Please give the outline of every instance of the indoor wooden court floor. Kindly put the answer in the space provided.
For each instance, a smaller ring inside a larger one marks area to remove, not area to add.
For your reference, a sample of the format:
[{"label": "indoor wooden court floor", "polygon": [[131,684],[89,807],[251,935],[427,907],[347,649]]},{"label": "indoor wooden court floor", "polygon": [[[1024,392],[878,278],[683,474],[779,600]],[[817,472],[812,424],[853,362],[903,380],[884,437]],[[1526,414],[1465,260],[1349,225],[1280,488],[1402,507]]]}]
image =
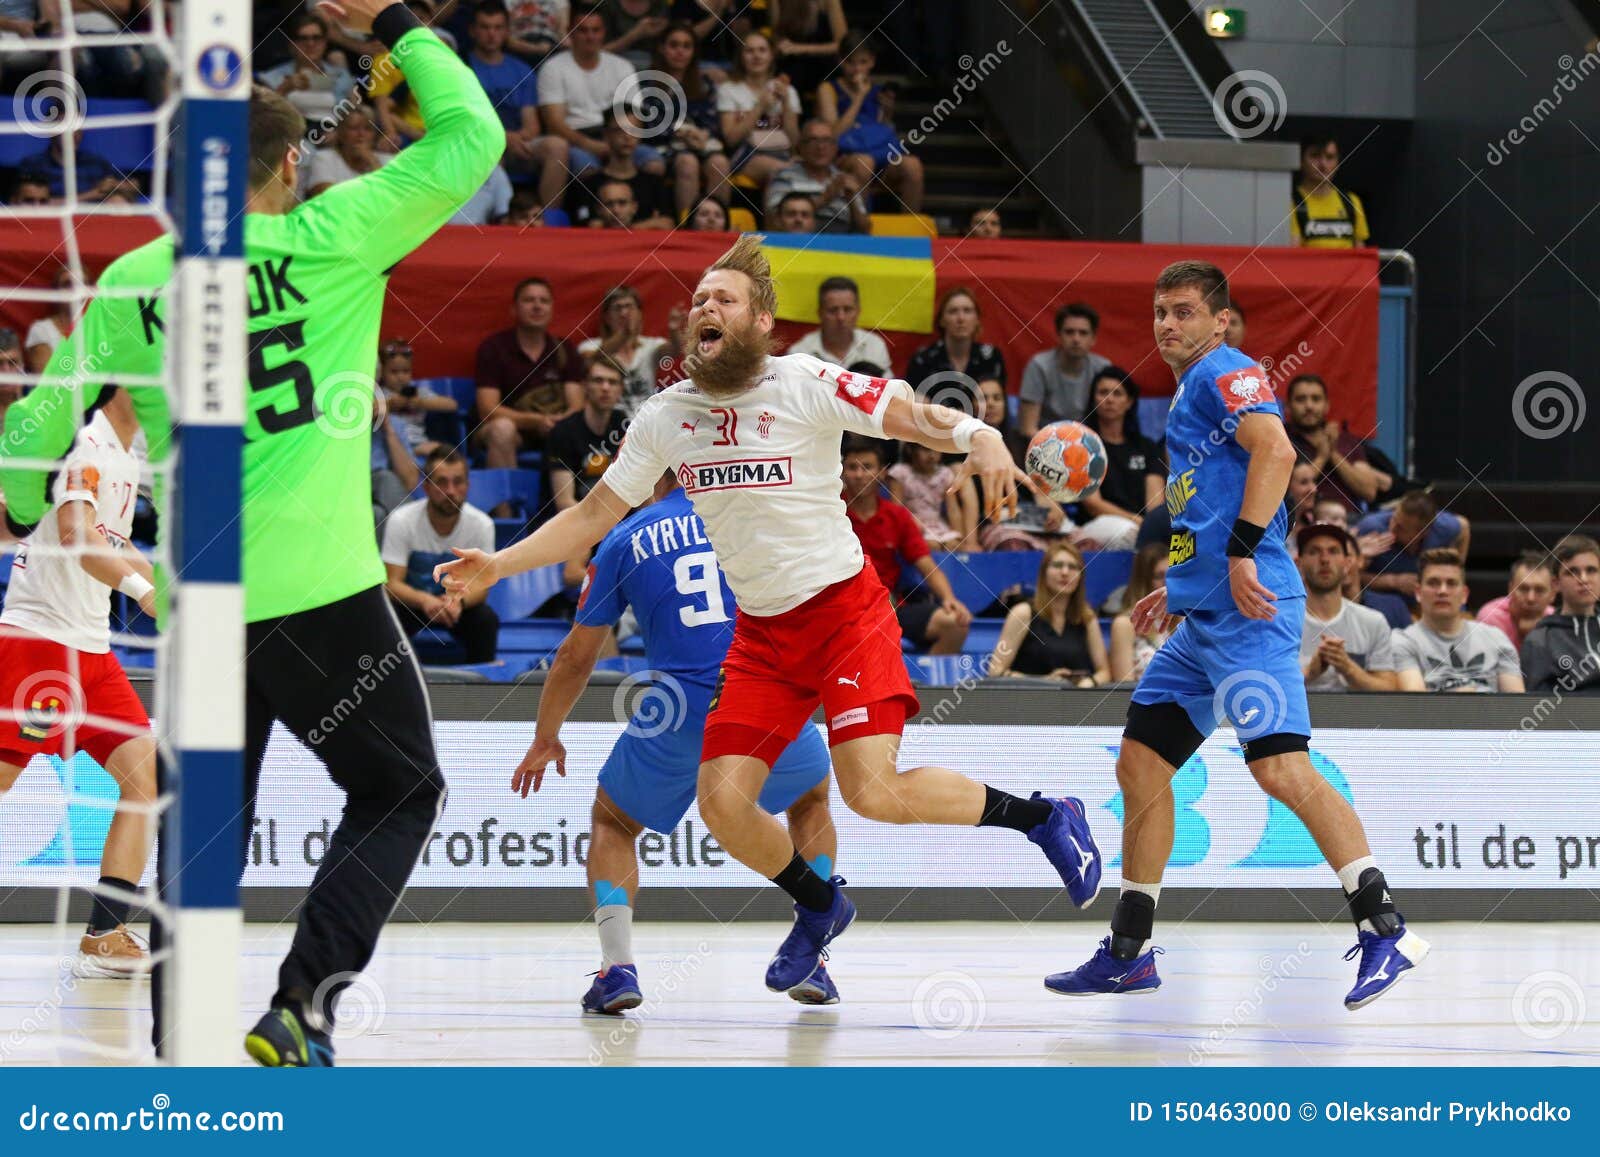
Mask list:
[{"label": "indoor wooden court floor", "polygon": [[[1064,998],[1045,991],[1041,978],[1086,959],[1099,929],[1058,925],[892,922],[854,928],[834,946],[830,968],[845,998],[838,1006],[808,1010],[764,989],[762,971],[785,929],[775,924],[640,924],[634,930],[645,1004],[621,1018],[583,1016],[577,1002],[598,962],[592,925],[481,924],[397,925],[388,931],[373,966],[346,995],[336,1044],[341,1065],[400,1065],[1472,1065],[1595,1064],[1600,1055],[1600,927],[1586,924],[1441,924],[1417,928],[1435,945],[1431,957],[1383,999],[1355,1014],[1341,1007],[1355,967],[1340,958],[1353,939],[1346,926],[1194,923],[1161,929],[1163,989],[1137,997]],[[147,981],[72,980],[63,965],[69,937],[49,925],[0,925],[0,1064],[147,1063]],[[241,1034],[269,995],[288,927],[248,926],[241,975],[247,1006],[237,1020]]]}]

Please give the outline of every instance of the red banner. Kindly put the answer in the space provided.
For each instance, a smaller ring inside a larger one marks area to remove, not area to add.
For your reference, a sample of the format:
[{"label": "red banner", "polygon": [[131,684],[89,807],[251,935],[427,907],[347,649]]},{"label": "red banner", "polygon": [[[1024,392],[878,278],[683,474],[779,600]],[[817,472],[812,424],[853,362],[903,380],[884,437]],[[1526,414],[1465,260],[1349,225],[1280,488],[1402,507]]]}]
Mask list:
[{"label": "red banner", "polygon": [[[975,291],[983,313],[982,339],[1002,347],[1013,392],[1030,357],[1052,344],[1055,308],[1069,301],[1089,302],[1102,317],[1096,351],[1129,370],[1148,394],[1171,394],[1174,380],[1155,352],[1152,336],[1152,285],[1160,268],[1183,257],[1213,260],[1228,273],[1234,295],[1249,312],[1245,351],[1263,363],[1278,391],[1297,373],[1317,373],[1328,381],[1332,416],[1359,435],[1369,434],[1375,425],[1378,351],[1378,268],[1376,252],[1227,247],[1200,248],[1122,243],[936,239],[932,249],[940,294],[959,285]],[[646,332],[663,333],[672,306],[687,303],[701,272],[731,241],[724,234],[448,227],[397,267],[391,279],[383,337],[409,339],[415,350],[417,376],[471,376],[478,342],[510,321],[510,290],[523,276],[542,276],[556,287],[555,333],[590,337],[598,331],[598,304],[607,289],[626,282],[645,300]],[[46,285],[62,252],[60,231],[45,222],[0,223],[0,285]],[[82,219],[77,242],[91,277],[122,252],[155,234],[144,221]],[[22,332],[45,308],[11,299],[0,300],[0,323]],[[898,370],[930,336],[885,332]],[[806,327],[780,322],[779,335],[792,340]]]}]

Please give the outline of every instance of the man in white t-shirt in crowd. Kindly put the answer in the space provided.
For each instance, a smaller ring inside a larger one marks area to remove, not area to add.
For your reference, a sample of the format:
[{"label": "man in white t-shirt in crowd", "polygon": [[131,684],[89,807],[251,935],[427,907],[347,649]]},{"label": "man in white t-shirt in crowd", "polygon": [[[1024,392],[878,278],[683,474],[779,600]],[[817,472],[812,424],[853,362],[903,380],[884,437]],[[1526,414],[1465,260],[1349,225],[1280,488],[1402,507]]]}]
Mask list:
[{"label": "man in white t-shirt in crowd", "polygon": [[1343,591],[1347,570],[1356,551],[1354,541],[1346,530],[1334,524],[1314,524],[1302,527],[1295,535],[1299,551],[1299,568],[1307,592],[1300,657],[1308,691],[1390,691],[1398,687],[1391,641],[1391,629],[1382,614],[1345,598]]},{"label": "man in white t-shirt in crowd", "polygon": [[[635,68],[623,57],[603,51],[605,23],[599,8],[594,8],[576,18],[568,38],[570,52],[550,54],[538,71],[539,112],[545,132],[564,139],[569,145],[568,169],[574,178],[599,167],[606,145],[600,132],[605,114],[613,110],[618,95],[635,75]],[[658,175],[665,173],[665,160],[659,150],[642,143],[635,148],[634,160],[639,169]]]},{"label": "man in white t-shirt in crowd", "polygon": [[1525,689],[1517,652],[1500,630],[1466,618],[1464,607],[1469,593],[1461,554],[1448,547],[1424,551],[1419,558],[1417,595],[1421,619],[1393,635],[1394,655],[1401,691],[1521,693]]},{"label": "man in white t-shirt in crowd", "polygon": [[790,352],[809,354],[835,366],[848,367],[861,363],[869,363],[880,368],[885,375],[890,371],[890,354],[884,339],[872,331],[856,327],[861,311],[858,285],[851,277],[835,276],[822,281],[818,293],[818,312],[820,327],[803,335],[790,348]]},{"label": "man in white t-shirt in crowd", "polygon": [[151,565],[128,543],[143,462],[135,444],[141,429],[126,390],[112,390],[110,399],[87,421],[53,484],[54,514],[44,518],[17,551],[0,621],[0,798],[10,789],[35,755],[62,756],[81,750],[97,761],[117,782],[121,801],[106,834],[90,917],[73,970],[80,977],[128,978],[148,969],[148,953],[125,927],[154,840],[154,819],[146,810],[123,810],[123,805],[149,809],[157,798],[156,747],[146,712],[110,646],[110,590],[122,591],[152,617],[156,608]]},{"label": "man in white t-shirt in crowd", "polygon": [[425,497],[395,509],[384,523],[381,554],[388,573],[386,587],[408,636],[430,626],[450,632],[466,649],[468,663],[485,663],[495,660],[499,622],[495,611],[485,602],[486,590],[463,599],[447,598],[433,576],[434,566],[453,557],[452,549],[494,549],[494,523],[487,514],[467,503],[468,462],[456,449],[440,446],[426,457],[422,484]]},{"label": "man in white t-shirt in crowd", "polygon": [[1512,563],[1507,594],[1486,603],[1478,611],[1475,621],[1496,628],[1503,632],[1519,652],[1526,635],[1542,620],[1556,611],[1551,602],[1555,587],[1555,561],[1547,551],[1526,550]]},{"label": "man in white t-shirt in crowd", "polygon": [[1040,352],[1027,363],[1019,392],[1018,428],[1023,437],[1031,438],[1041,426],[1062,420],[1082,420],[1089,406],[1091,384],[1100,371],[1111,364],[1108,359],[1091,352],[1097,336],[1100,315],[1085,303],[1068,303],[1058,309],[1055,316],[1056,346]]},{"label": "man in white t-shirt in crowd", "polygon": [[594,545],[634,507],[648,500],[665,470],[680,479],[721,564],[741,612],[709,711],[701,754],[698,794],[700,815],[723,848],[794,898],[796,921],[766,972],[767,988],[788,993],[812,980],[827,945],[847,928],[856,913],[837,876],[826,880],[808,865],[782,824],[757,805],[774,760],[822,705],[841,798],[860,815],[883,822],[1008,827],[1041,847],[1078,908],[1098,894],[1102,867],[1081,800],[1016,797],[939,766],[896,769],[904,723],[919,707],[903,661],[901,632],[887,592],[853,532],[842,496],[840,448],[844,432],[910,441],[965,456],[956,478],[978,477],[993,514],[1014,506],[1020,473],[999,434],[980,420],[939,405],[917,402],[907,382],[856,375],[802,354],[770,356],[777,295],[759,235],[745,235],[707,271],[695,290],[687,325],[687,379],[653,396],[636,414],[619,455],[585,499],[500,553],[468,552],[437,570],[451,593],[470,598],[504,576],[565,559]]}]

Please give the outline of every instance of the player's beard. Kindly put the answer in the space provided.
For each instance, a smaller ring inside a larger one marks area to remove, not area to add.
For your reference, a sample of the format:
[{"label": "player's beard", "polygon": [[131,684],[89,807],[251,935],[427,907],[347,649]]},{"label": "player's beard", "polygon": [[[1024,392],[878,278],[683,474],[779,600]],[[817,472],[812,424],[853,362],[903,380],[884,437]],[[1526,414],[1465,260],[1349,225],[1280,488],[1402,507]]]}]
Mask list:
[{"label": "player's beard", "polygon": [[698,388],[713,398],[733,397],[750,389],[773,349],[770,334],[762,332],[753,320],[738,329],[730,328],[724,330],[721,349],[712,357],[703,357],[694,351],[685,358],[684,369]]}]

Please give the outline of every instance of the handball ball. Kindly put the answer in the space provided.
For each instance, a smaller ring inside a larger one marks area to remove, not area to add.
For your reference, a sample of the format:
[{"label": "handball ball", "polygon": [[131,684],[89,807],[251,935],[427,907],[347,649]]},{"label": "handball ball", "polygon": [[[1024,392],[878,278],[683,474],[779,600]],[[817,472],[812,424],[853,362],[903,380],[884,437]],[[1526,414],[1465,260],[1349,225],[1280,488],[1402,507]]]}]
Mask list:
[{"label": "handball ball", "polygon": [[1061,421],[1042,427],[1029,442],[1025,457],[1025,471],[1052,501],[1063,504],[1075,502],[1099,489],[1107,468],[1107,455],[1103,442],[1093,430],[1076,421]]}]

